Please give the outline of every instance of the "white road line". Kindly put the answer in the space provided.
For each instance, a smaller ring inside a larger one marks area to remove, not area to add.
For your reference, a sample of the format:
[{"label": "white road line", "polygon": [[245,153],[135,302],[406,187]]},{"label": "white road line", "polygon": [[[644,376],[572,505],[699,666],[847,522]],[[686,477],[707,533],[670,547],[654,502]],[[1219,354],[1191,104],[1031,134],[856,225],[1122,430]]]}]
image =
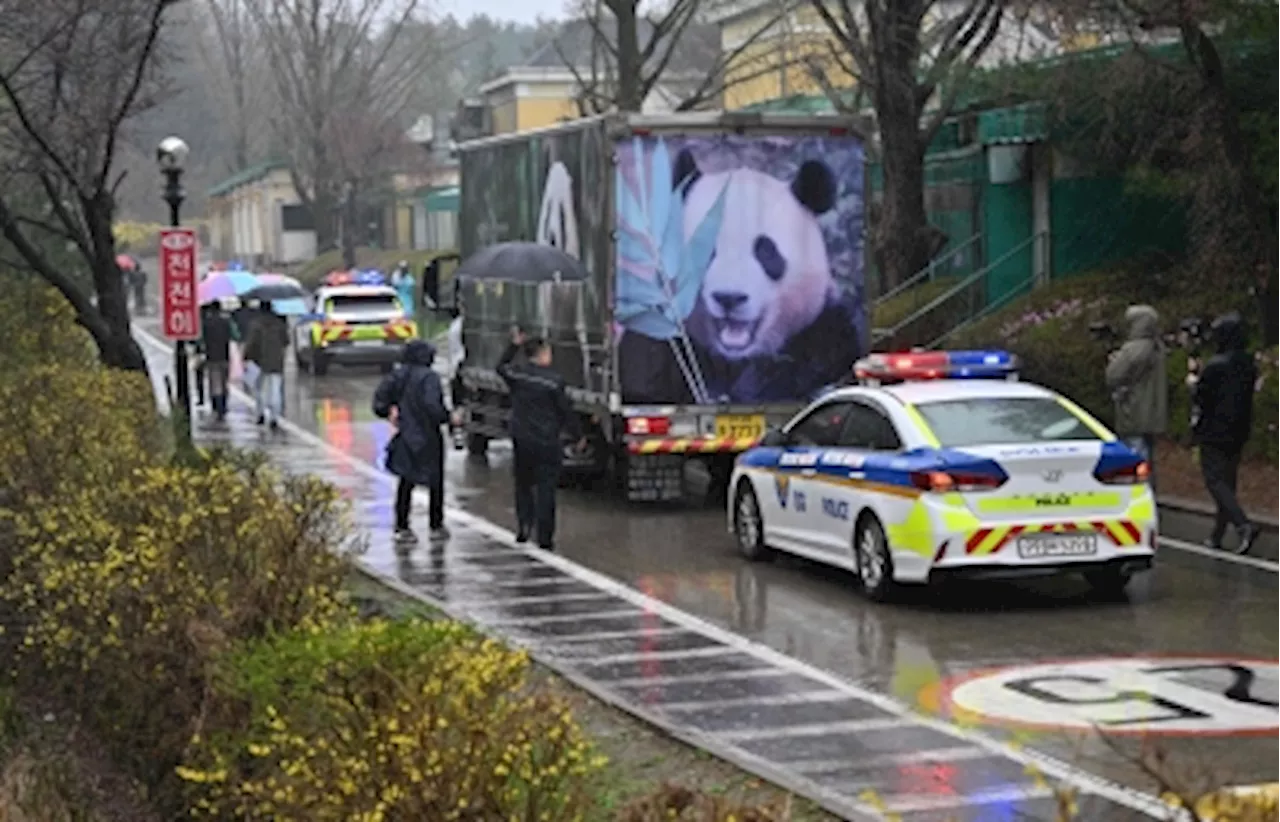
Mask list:
[{"label": "white road line", "polygon": [[728,699],[710,699],[665,703],[660,706],[661,711],[668,714],[677,713],[699,713],[725,708],[778,707],[847,701],[857,701],[844,692],[833,690],[816,690],[806,692],[775,695],[750,696]]},{"label": "white road line", "polygon": [[1028,787],[1012,786],[1011,787],[958,794],[933,796],[917,795],[904,795],[890,796],[884,799],[883,804],[876,802],[885,812],[894,814],[913,813],[964,807],[969,807],[1050,798],[1054,796],[1054,791],[1048,787],[1026,786]]},{"label": "white road line", "polygon": [[999,758],[995,753],[973,746],[959,746],[953,747],[860,757],[856,760],[810,760],[788,761],[787,766],[807,775],[819,775],[853,769],[860,770],[882,767],[890,767],[908,764],[933,763],[947,763]]},{"label": "white road line", "polygon": [[608,665],[655,661],[667,661],[698,658],[711,658],[739,654],[736,650],[723,646],[677,650],[639,652],[587,658],[568,656],[565,661],[581,666],[594,667]]},{"label": "white road line", "polygon": [[[640,677],[612,680],[601,680],[603,684],[612,689],[627,688],[661,687],[667,685],[700,684],[734,680],[765,679],[784,676],[791,673],[776,667],[713,673],[678,675],[671,675],[652,677]],[[659,704],[658,709],[664,708]]]},{"label": "white road line", "polygon": [[1174,538],[1161,536],[1159,540],[1162,547],[1166,546],[1219,561],[1227,562],[1273,573],[1280,573],[1280,564],[1269,560],[1245,555],[1240,555],[1208,548],[1204,546]]},{"label": "white road line", "polygon": [[878,718],[835,721],[819,723],[790,725],[773,728],[755,728],[712,733],[719,739],[735,742],[746,742],[770,739],[782,739],[798,737],[820,736],[842,733],[858,733],[900,729],[915,725],[910,719],[897,717],[888,719]]},{"label": "white road line", "polygon": [[593,599],[610,600],[617,600],[612,594],[592,593],[570,594],[524,597],[498,598],[488,597],[473,599],[449,599],[450,604],[467,610],[476,609],[482,609],[488,606],[505,606],[579,601],[588,601]]},{"label": "white road line", "polygon": [[[498,627],[511,625],[516,626],[550,624],[597,619],[640,616],[642,612],[635,609],[615,609],[615,610],[578,614],[524,617],[515,616],[507,617],[497,616],[493,618],[482,617],[483,624],[490,624]],[[469,610],[467,613],[476,613]]]},{"label": "white road line", "polygon": [[544,646],[553,654],[555,648],[562,645],[573,645],[604,641],[631,639],[640,639],[661,636],[680,634],[697,634],[682,626],[672,626],[620,631],[606,631],[560,637],[548,638]]},{"label": "white road line", "polygon": [[[1018,747],[975,729],[961,727],[918,712],[915,708],[888,695],[856,685],[798,659],[789,656],[648,596],[613,579],[553,553],[515,543],[513,532],[468,512],[454,510],[446,513],[453,522],[469,525],[489,535],[497,541],[536,557],[571,576],[629,600],[675,623],[688,627],[776,666],[784,672],[813,679],[892,714],[912,719],[921,726],[992,751],[1027,767],[1034,767],[1047,778],[1056,780],[1158,819],[1169,819],[1171,809],[1157,797],[1125,786],[1062,761],[1051,755],[1025,747]],[[369,478],[390,485],[392,478],[368,463],[345,452],[311,432],[286,419],[281,419],[281,427],[292,435],[322,448]],[[169,348],[148,332],[137,328],[138,333],[154,347],[168,352]],[[231,386],[231,391],[243,401],[253,402],[239,387]],[[641,680],[637,685],[656,684],[651,680]],[[605,683],[609,689],[619,687],[618,683]],[[421,594],[406,586],[408,592],[416,596]],[[730,675],[722,674],[715,679],[725,680]]]}]

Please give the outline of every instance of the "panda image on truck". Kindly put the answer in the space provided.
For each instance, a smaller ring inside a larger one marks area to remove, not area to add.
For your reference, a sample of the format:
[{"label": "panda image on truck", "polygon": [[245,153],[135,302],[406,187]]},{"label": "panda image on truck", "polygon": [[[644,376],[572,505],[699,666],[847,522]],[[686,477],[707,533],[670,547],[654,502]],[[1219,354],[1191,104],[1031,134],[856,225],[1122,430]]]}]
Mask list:
[{"label": "panda image on truck", "polygon": [[629,501],[687,501],[691,490],[711,498],[727,483],[736,457],[833,383],[842,382],[867,349],[870,326],[864,294],[865,151],[853,119],[841,116],[688,112],[671,114],[611,113],[531,131],[481,138],[460,145],[459,249],[464,260],[496,243],[521,242],[554,246],[580,262],[576,272],[547,280],[516,273],[493,274],[468,268],[458,284],[467,361],[459,371],[466,447],[475,458],[487,455],[489,442],[509,436],[510,393],[494,369],[514,324],[547,340],[589,444],[581,451],[566,444],[563,479],[624,490]]},{"label": "panda image on truck", "polygon": [[[725,209],[714,251],[688,324],[694,350],[711,395],[720,401],[789,401],[848,376],[850,364],[864,354],[856,329],[858,303],[835,282],[819,218],[834,207],[839,182],[822,159],[806,159],[789,182],[747,167],[703,175],[689,149],[682,149],[677,156],[672,173],[673,185],[684,188],[686,237],[691,236],[719,196],[724,195]],[[666,343],[628,332],[620,342],[620,358],[642,366],[622,373],[622,392],[625,403],[692,402],[692,393]]]}]

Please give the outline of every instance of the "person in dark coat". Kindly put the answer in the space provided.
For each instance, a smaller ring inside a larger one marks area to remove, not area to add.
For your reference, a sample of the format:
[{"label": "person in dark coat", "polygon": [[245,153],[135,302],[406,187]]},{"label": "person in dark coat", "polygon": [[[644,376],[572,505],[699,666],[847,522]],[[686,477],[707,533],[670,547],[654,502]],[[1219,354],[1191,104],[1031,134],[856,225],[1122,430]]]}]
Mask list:
[{"label": "person in dark coat", "polygon": [[233,321],[216,305],[211,304],[202,307],[202,337],[200,343],[203,362],[202,370],[208,377],[210,402],[217,418],[220,422],[226,418],[229,375],[230,371],[230,353],[231,343],[240,339]]},{"label": "person in dark coat", "polygon": [[1198,370],[1194,360],[1189,362],[1188,384],[1192,390],[1192,433],[1206,487],[1217,506],[1215,521],[1207,546],[1219,550],[1228,525],[1234,526],[1238,538],[1234,552],[1243,554],[1249,551],[1259,534],[1259,527],[1248,520],[1236,497],[1237,477],[1241,456],[1252,430],[1252,409],[1257,371],[1253,356],[1247,349],[1247,336],[1242,317],[1238,312],[1231,312],[1216,319],[1211,329],[1217,352]]},{"label": "person in dark coat", "polygon": [[[511,433],[514,449],[515,503],[518,523],[517,542],[526,542],[535,530],[539,548],[554,551],[555,497],[563,458],[562,431],[571,432],[580,449],[584,444],[579,420],[568,399],[564,379],[551,368],[552,352],[550,344],[542,339],[528,340],[520,328],[513,328],[510,342],[497,367],[498,373],[508,385],[511,396]],[[516,354],[522,350],[526,359],[521,363],[515,362]]]},{"label": "person in dark coat", "polygon": [[258,424],[268,424],[272,430],[278,429],[279,419],[283,415],[285,353],[291,340],[286,319],[274,313],[270,303],[265,303],[253,321],[245,344],[245,359],[256,364],[260,371],[257,387],[258,409]]},{"label": "person in dark coat", "polygon": [[413,542],[417,539],[408,525],[413,488],[424,485],[429,491],[429,525],[433,539],[449,536],[444,524],[444,443],[441,429],[448,419],[440,377],[433,368],[435,348],[425,340],[412,340],[405,347],[402,365],[384,378],[374,394],[373,411],[377,416],[390,420],[397,430],[387,447],[385,467],[399,478],[395,502],[396,539],[401,542]]}]

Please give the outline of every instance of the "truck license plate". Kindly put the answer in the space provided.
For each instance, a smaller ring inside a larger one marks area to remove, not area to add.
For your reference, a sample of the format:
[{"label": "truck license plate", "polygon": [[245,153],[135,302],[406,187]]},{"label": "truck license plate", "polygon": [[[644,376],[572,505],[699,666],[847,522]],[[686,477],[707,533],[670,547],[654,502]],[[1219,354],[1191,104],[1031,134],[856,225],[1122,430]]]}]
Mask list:
[{"label": "truck license plate", "polygon": [[760,438],[766,433],[766,418],[762,415],[718,415],[715,421],[715,437],[720,438]]},{"label": "truck license plate", "polygon": [[1018,555],[1024,559],[1066,558],[1096,555],[1097,549],[1097,536],[1093,534],[1039,534],[1019,537],[1017,543]]}]

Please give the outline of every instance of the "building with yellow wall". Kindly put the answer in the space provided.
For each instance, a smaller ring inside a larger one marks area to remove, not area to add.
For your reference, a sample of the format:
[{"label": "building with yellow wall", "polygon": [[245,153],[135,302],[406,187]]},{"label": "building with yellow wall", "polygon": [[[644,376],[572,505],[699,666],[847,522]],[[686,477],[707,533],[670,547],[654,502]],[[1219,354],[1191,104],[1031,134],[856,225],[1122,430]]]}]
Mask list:
[{"label": "building with yellow wall", "polygon": [[316,243],[314,226],[294,186],[287,164],[281,161],[269,161],[250,167],[209,189],[207,205],[211,251],[218,259],[239,261],[254,266],[298,262],[314,257]]}]

